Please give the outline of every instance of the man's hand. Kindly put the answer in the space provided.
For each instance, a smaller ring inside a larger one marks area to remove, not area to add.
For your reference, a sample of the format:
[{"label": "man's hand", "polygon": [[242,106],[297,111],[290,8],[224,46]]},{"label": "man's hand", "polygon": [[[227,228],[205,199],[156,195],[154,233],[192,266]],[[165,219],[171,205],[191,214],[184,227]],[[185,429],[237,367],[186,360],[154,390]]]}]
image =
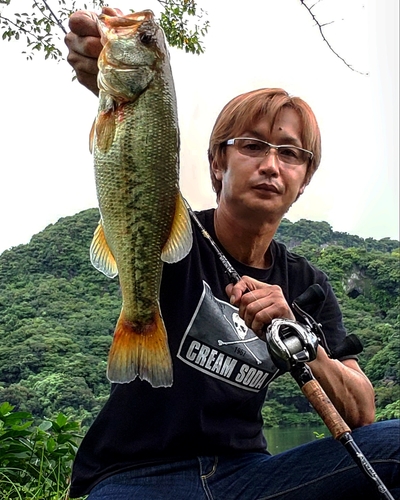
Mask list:
[{"label": "man's hand", "polygon": [[[86,11],[78,11],[71,15],[69,22],[69,27],[71,31],[65,36],[65,42],[69,50],[67,60],[75,70],[78,81],[98,96],[99,90],[97,84],[97,75],[98,71],[97,62],[98,57],[102,49],[102,46],[96,20],[97,16],[95,13]],[[123,15],[119,9],[114,9],[106,7],[101,11],[107,15]]]},{"label": "man's hand", "polygon": [[245,321],[246,325],[250,328],[261,338],[265,338],[265,333],[263,329],[265,325],[269,325],[274,318],[285,318],[295,320],[293,313],[286,301],[281,288],[276,285],[271,285],[260,282],[247,276],[243,276],[241,280],[234,285],[232,284],[227,285],[226,291],[231,303],[239,308],[239,315]]}]

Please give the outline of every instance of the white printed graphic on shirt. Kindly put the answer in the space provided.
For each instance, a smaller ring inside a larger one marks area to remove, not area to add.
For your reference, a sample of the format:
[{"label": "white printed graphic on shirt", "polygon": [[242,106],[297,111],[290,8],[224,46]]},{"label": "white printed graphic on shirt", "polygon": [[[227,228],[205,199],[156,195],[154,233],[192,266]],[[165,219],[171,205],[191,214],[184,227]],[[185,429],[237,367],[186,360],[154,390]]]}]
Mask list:
[{"label": "white printed graphic on shirt", "polygon": [[178,352],[178,358],[192,367],[227,383],[250,391],[257,392],[268,385],[277,376],[277,370],[270,358],[265,342],[259,339],[252,330],[248,328],[238,314],[238,309],[227,302],[217,299],[212,293],[208,284],[204,282],[203,292],[180,345]]}]

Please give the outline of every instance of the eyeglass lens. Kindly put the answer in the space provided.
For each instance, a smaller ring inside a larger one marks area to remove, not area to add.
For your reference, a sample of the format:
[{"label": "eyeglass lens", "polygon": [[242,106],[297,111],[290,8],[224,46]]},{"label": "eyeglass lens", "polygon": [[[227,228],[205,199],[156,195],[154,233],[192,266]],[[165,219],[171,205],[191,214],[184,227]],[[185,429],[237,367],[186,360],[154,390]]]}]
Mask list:
[{"label": "eyeglass lens", "polygon": [[[268,143],[255,139],[240,138],[233,141],[237,149],[241,154],[252,157],[262,157],[269,154],[271,147]],[[294,146],[281,145],[283,146],[273,146],[277,151],[279,160],[287,164],[300,165],[306,162],[310,158],[310,154]]]}]

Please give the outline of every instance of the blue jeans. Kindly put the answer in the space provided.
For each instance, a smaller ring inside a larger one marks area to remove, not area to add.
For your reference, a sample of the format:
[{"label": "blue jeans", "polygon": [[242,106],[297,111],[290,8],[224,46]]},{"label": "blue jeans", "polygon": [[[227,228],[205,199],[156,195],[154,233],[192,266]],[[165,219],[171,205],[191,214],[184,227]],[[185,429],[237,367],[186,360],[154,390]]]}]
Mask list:
[{"label": "blue jeans", "polygon": [[[355,463],[342,444],[331,438],[324,438],[295,448],[274,456],[257,453],[249,453],[234,457],[230,456],[197,457],[193,459],[134,469],[106,478],[93,489],[87,500],[284,500],[371,500],[379,498],[371,484]],[[391,492],[395,500],[400,500],[400,420],[392,420],[377,423],[354,430],[352,434],[355,441],[374,469]]]}]

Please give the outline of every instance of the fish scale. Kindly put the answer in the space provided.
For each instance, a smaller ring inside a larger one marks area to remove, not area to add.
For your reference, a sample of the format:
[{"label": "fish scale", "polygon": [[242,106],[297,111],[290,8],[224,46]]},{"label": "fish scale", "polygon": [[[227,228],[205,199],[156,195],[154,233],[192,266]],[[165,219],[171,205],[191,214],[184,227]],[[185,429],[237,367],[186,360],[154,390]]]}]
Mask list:
[{"label": "fish scale", "polygon": [[[91,246],[91,260],[94,266],[109,277],[119,276],[122,298],[122,309],[117,323],[109,356],[107,374],[112,383],[128,383],[138,377],[156,387],[167,387],[173,383],[172,365],[166,332],[159,305],[159,294],[163,262],[175,263],[187,255],[192,245],[190,218],[179,190],[179,135],[175,94],[167,49],[161,29],[156,24],[151,10],[124,16],[99,16],[99,25],[102,32],[103,50],[99,58],[99,85],[100,91],[99,110],[91,135],[94,155],[96,186],[101,218]],[[142,43],[142,34],[146,34],[146,43]]]}]

